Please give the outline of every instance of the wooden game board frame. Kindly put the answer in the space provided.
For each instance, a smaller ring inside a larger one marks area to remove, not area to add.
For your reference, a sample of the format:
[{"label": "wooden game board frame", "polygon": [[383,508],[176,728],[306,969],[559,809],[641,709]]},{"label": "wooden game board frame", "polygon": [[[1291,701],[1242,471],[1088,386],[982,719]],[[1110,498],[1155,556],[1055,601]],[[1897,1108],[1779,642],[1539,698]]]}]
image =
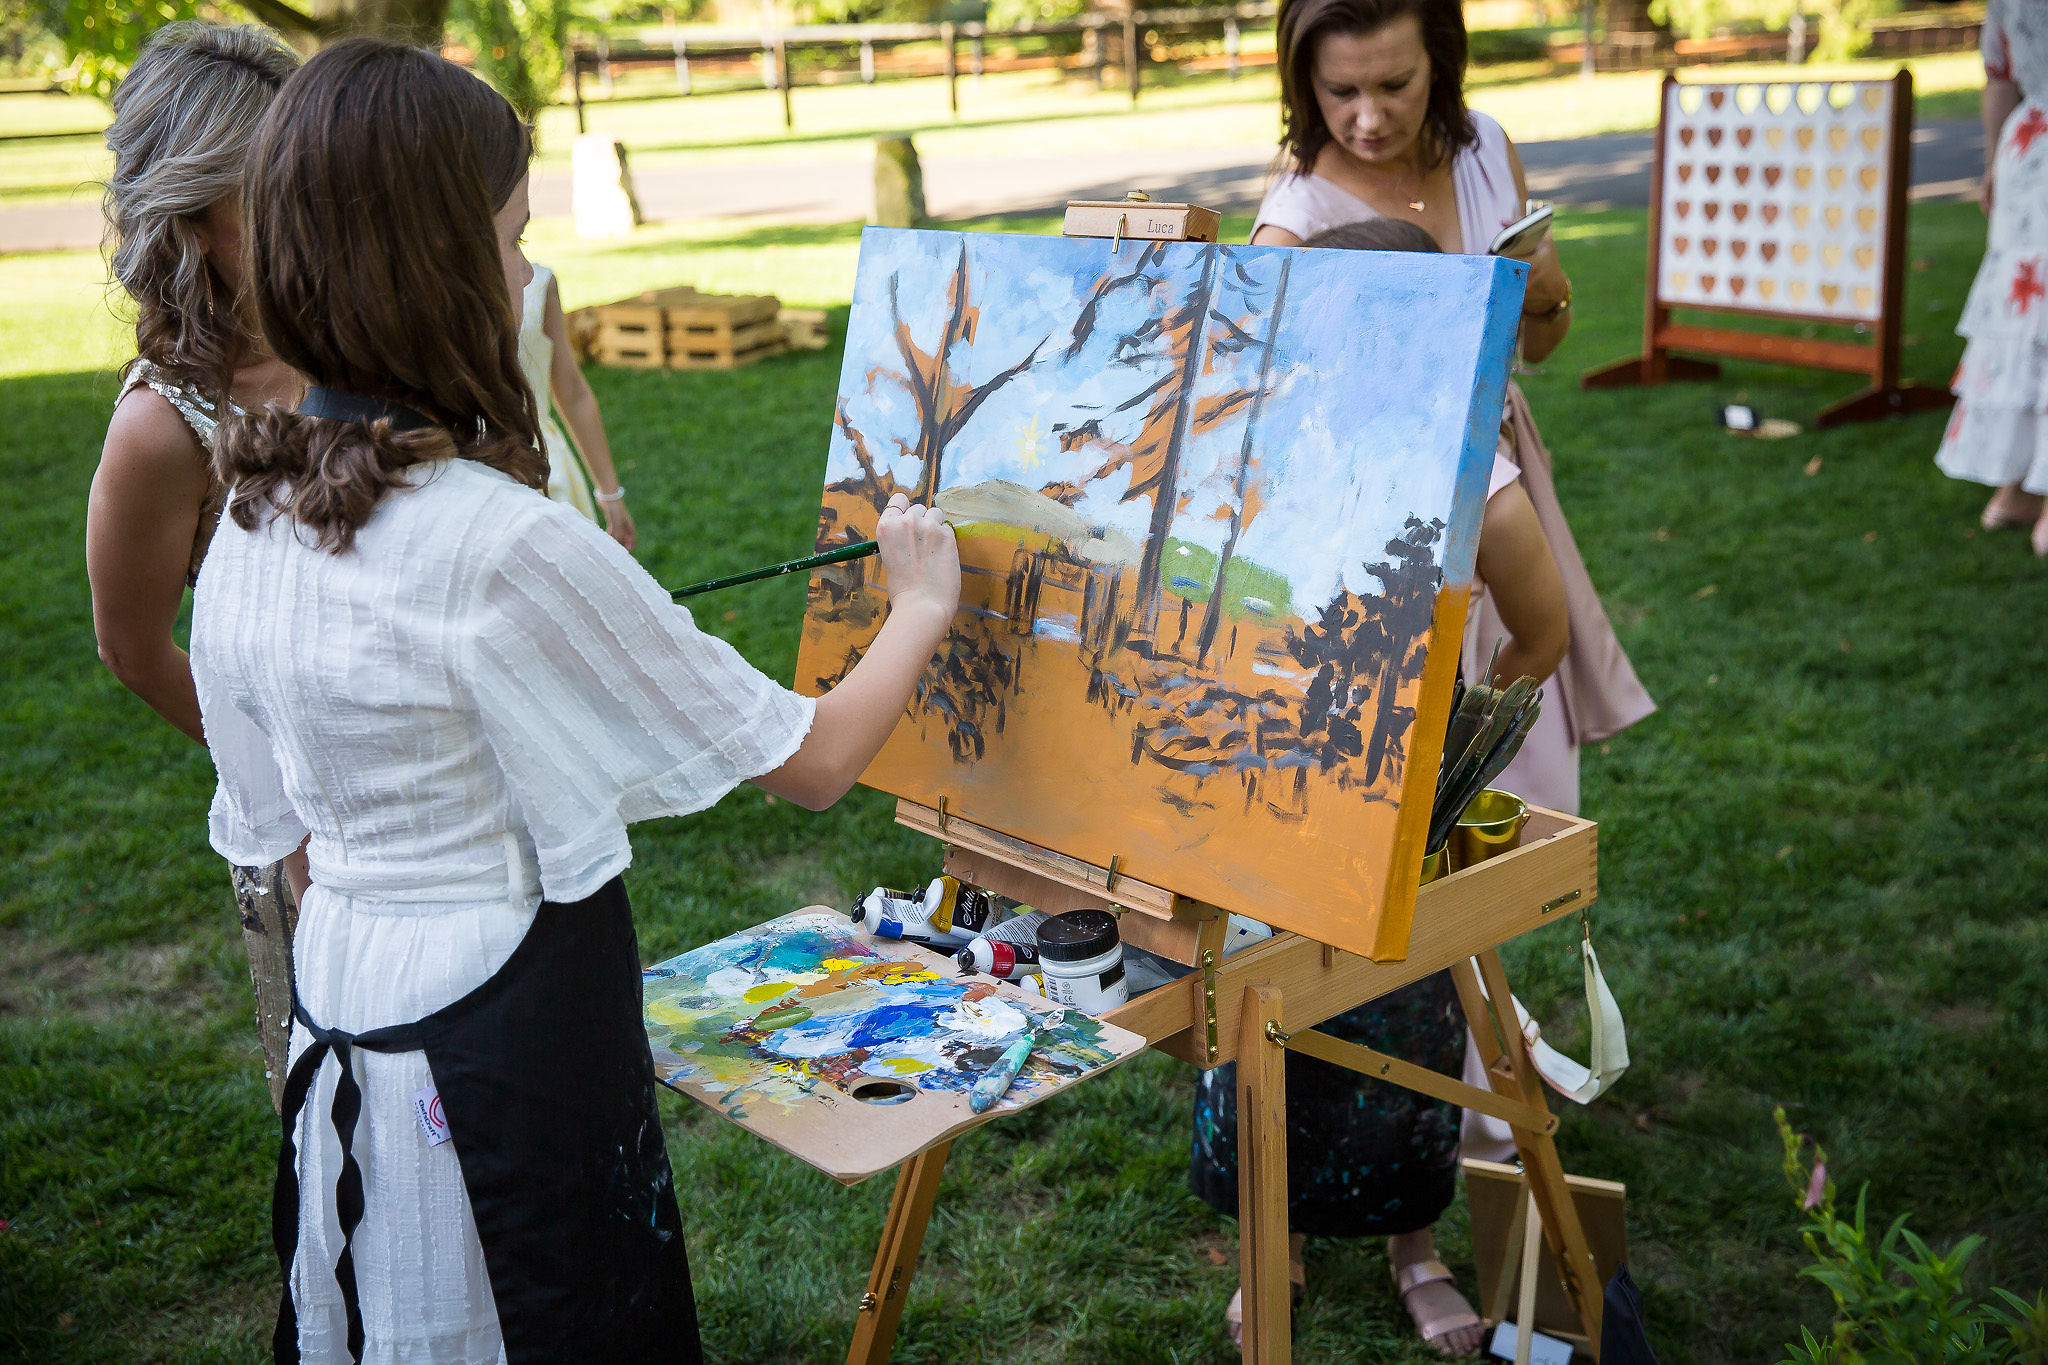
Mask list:
[{"label": "wooden game board frame", "polygon": [[[1671,93],[1680,82],[1667,73],[1660,87],[1660,113],[1651,166],[1649,236],[1644,298],[1644,353],[1584,373],[1580,383],[1585,390],[1718,378],[1720,365],[1696,356],[1708,355],[1869,375],[1869,388],[1821,409],[1814,422],[1819,427],[1948,408],[1955,400],[1946,389],[1923,386],[1899,378],[1903,326],[1913,108],[1912,74],[1903,68],[1893,77],[1888,182],[1883,212],[1885,257],[1877,319],[1869,343],[1781,336],[1738,329],[1673,322],[1674,307],[1687,311],[1843,325],[1807,313],[1735,305],[1665,304],[1661,300],[1664,187]],[[1795,81],[1753,84],[1815,84]]]},{"label": "wooden game board frame", "polygon": [[[1144,1036],[1152,1047],[1203,1068],[1238,1062],[1243,1359],[1256,1365],[1285,1365],[1291,1358],[1288,1258],[1285,1053],[1289,1048],[1501,1119],[1510,1125],[1528,1181],[1532,1217],[1580,1328],[1574,1343],[1598,1361],[1603,1287],[1552,1137],[1557,1129],[1514,1013],[1498,946],[1549,923],[1574,920],[1597,897],[1597,825],[1575,816],[1534,808],[1519,848],[1421,888],[1407,959],[1378,963],[1286,931],[1226,958],[1224,911],[1129,879],[907,800],[899,800],[897,822],[943,840],[947,874],[1053,912],[1090,906],[1118,912],[1124,939],[1198,970],[1102,1015],[1103,1020]],[[1487,1071],[1490,1091],[1316,1031],[1314,1025],[1428,975],[1449,969]],[[952,1140],[938,1143],[903,1163],[869,1280],[859,1302],[848,1365],[882,1365],[890,1355]]]}]

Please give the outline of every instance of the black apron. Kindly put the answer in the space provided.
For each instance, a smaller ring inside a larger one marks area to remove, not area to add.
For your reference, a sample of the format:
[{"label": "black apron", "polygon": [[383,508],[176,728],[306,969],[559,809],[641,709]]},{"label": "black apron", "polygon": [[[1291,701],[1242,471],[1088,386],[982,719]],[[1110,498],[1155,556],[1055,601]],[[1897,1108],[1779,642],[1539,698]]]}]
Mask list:
[{"label": "black apron", "polygon": [[363,1180],[351,1149],[362,1097],[352,1071],[352,1051],[425,1052],[449,1127],[480,1239],[509,1363],[651,1359],[695,1364],[703,1359],[679,1216],[656,1105],[656,1082],[644,1029],[637,941],[622,880],[614,878],[589,899],[570,905],[542,902],[526,935],[497,973],[473,992],[416,1022],[351,1035],[323,1027],[295,1000],[295,1016],[315,1039],[291,1069],[284,1096],[283,1136],[273,1206],[273,1233],[285,1283],[272,1349],[278,1362],[298,1362],[297,1318],[290,1287],[300,1219],[294,1128],[324,1058],[332,1052],[341,1068],[331,1108],[343,1158],[335,1193],[344,1248],[334,1270],[344,1298],[350,1359],[360,1359],[364,1333],[349,1241],[364,1212]]}]

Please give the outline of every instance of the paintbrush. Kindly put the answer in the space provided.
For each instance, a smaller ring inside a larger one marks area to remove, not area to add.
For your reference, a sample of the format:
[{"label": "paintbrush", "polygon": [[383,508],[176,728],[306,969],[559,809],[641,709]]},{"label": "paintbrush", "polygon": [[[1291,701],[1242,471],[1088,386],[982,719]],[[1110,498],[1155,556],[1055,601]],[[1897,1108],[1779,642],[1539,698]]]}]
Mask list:
[{"label": "paintbrush", "polygon": [[704,581],[673,592],[672,597],[678,600],[714,590],[823,566],[872,556],[879,551],[878,541],[866,540],[828,551],[734,575]]},{"label": "paintbrush", "polygon": [[1448,730],[1426,847],[1428,853],[1443,847],[1464,808],[1514,757],[1540,712],[1541,693],[1532,678],[1523,677],[1503,688],[1483,682],[1462,689]]},{"label": "paintbrush", "polygon": [[977,1081],[970,1091],[969,1104],[972,1113],[981,1114],[990,1108],[1006,1094],[1031,1053],[1037,1031],[1054,1028],[1062,1021],[1065,1011],[1064,1007],[1046,1016],[1044,1020],[1028,1024],[1022,1037],[1007,1048],[995,1064]]}]

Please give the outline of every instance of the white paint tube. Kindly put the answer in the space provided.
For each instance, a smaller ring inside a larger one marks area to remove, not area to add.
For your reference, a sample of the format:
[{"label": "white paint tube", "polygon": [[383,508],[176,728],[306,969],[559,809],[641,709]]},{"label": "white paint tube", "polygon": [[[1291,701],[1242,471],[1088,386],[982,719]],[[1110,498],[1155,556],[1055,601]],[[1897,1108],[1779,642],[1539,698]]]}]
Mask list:
[{"label": "white paint tube", "polygon": [[877,888],[861,899],[849,917],[874,937],[912,942],[940,951],[950,952],[967,943],[974,935],[940,928],[929,923],[923,912],[923,899],[919,894]]},{"label": "white paint tube", "polygon": [[1038,960],[1036,937],[1038,926],[1049,917],[1042,911],[1028,910],[991,928],[959,951],[955,958],[964,971],[984,973],[1013,980],[1036,971]]}]

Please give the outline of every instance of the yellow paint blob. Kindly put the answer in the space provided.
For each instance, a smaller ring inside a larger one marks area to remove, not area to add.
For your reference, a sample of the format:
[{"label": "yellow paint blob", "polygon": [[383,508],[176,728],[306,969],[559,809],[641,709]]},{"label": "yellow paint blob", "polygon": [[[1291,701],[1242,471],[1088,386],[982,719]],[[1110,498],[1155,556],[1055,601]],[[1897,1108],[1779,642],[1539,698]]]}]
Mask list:
[{"label": "yellow paint blob", "polygon": [[749,1003],[759,1003],[775,999],[796,989],[794,983],[784,981],[763,983],[745,991],[742,998]]}]

